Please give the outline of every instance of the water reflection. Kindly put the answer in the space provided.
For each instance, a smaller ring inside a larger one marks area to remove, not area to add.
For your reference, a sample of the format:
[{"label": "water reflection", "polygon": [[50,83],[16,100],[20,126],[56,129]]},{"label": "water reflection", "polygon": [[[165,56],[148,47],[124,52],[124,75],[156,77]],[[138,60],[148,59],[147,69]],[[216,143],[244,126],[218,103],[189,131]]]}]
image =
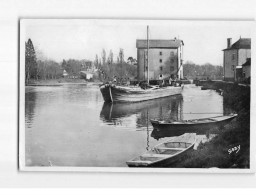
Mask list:
[{"label": "water reflection", "polygon": [[[213,91],[209,90],[202,91],[199,87],[192,86],[185,86],[182,95],[175,96],[143,102],[129,104],[125,104],[113,103],[115,104],[104,103],[98,86],[72,85],[66,85],[58,87],[26,87],[25,111],[26,127],[26,166],[33,166],[67,166],[108,167],[122,167],[126,166],[125,162],[140,154],[171,137],[186,133],[180,131],[156,132],[153,128],[149,120],[152,118],[158,118],[172,120],[187,120],[197,118],[209,117],[219,115],[228,112],[223,101],[223,97]],[[207,138],[207,132],[198,132],[197,139],[199,142]]]},{"label": "water reflection", "polygon": [[232,112],[225,104],[222,97],[213,90],[203,91],[194,86],[186,86],[182,95],[173,96],[164,98],[135,103],[104,103],[100,114],[100,118],[106,125],[123,126],[123,124],[127,124],[128,128],[132,129],[131,121],[132,122],[136,121],[136,127],[132,130],[141,131],[146,131],[145,138],[147,144],[145,148],[149,150],[149,143],[151,138],[157,140],[181,135],[185,133],[196,133],[197,135],[198,143],[204,139],[208,140],[213,135],[217,134],[219,132],[215,129],[193,130],[183,130],[171,129],[168,131],[164,131],[153,129],[149,119],[156,118],[163,120],[174,121],[186,120],[198,118],[212,117],[230,113]]},{"label": "water reflection", "polygon": [[107,124],[112,125],[119,125],[128,118],[132,116],[136,116],[136,124],[137,130],[142,130],[142,129],[146,130],[150,124],[149,123],[149,119],[154,118],[168,119],[177,120],[182,120],[182,107],[183,99],[182,95],[176,95],[178,96],[173,96],[159,99],[146,101],[142,102],[132,103],[104,103],[101,111],[100,116],[101,120]]},{"label": "water reflection", "polygon": [[36,102],[37,97],[36,93],[32,92],[26,92],[25,95],[25,121],[27,125],[27,128],[31,128],[33,121],[35,112]]}]

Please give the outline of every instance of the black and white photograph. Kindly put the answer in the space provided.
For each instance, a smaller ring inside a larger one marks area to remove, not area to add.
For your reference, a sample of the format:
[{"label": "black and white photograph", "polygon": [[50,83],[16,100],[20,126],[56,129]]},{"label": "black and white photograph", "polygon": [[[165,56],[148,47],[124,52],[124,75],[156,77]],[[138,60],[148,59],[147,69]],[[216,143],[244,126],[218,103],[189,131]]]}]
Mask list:
[{"label": "black and white photograph", "polygon": [[251,110],[251,70],[253,42],[255,21],[163,20],[82,19],[21,19],[19,37],[19,167],[20,171],[88,171],[121,172],[196,172],[219,173],[251,173],[255,171],[254,150],[251,146],[252,135],[250,122]]}]

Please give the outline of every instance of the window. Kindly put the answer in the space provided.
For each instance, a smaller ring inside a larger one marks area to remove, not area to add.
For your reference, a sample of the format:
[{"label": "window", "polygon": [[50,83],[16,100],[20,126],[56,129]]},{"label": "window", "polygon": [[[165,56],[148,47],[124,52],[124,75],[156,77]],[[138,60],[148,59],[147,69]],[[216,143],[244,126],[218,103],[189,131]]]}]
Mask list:
[{"label": "window", "polygon": [[162,52],[160,50],[159,55],[162,55]]},{"label": "window", "polygon": [[170,66],[170,71],[174,71],[174,67],[172,66]]},{"label": "window", "polygon": [[174,59],[172,57],[171,62],[172,63],[174,63]]},{"label": "window", "polygon": [[160,71],[164,70],[163,69],[162,65],[160,68]]},{"label": "window", "polygon": [[174,55],[174,52],[172,50],[170,54],[173,58]]},{"label": "window", "polygon": [[237,54],[233,53],[232,56],[232,60],[235,60],[235,55]]},{"label": "window", "polygon": [[160,59],[159,62],[162,63],[162,59]]}]

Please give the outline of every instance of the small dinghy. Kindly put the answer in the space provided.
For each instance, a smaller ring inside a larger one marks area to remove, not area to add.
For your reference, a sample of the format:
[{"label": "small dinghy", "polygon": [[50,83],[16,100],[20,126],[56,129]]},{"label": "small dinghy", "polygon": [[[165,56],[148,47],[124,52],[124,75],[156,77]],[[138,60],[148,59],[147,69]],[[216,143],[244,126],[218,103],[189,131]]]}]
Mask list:
[{"label": "small dinghy", "polygon": [[193,149],[195,142],[196,134],[194,133],[186,133],[178,137],[173,138],[170,140],[160,144],[156,145],[155,147],[141,155],[131,160],[126,162],[126,164],[130,167],[164,167],[176,162],[177,160],[189,151]]},{"label": "small dinghy", "polygon": [[189,130],[190,132],[193,130],[204,130],[211,129],[211,128],[224,126],[234,119],[237,115],[238,114],[229,114],[231,115],[223,116],[219,116],[207,118],[197,119],[189,120],[177,121],[171,122],[160,120],[151,119],[152,126],[156,129],[160,131],[167,130],[173,130],[171,129],[180,130]]}]

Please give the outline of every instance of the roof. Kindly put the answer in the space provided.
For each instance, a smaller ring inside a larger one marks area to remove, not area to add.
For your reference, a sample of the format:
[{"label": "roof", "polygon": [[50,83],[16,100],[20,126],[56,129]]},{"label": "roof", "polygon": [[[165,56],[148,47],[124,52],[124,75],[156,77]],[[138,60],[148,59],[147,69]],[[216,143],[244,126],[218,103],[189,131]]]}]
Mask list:
[{"label": "roof", "polygon": [[239,49],[251,49],[251,38],[241,38],[233,44],[232,45],[230,48],[227,48],[222,51],[228,50]]},{"label": "roof", "polygon": [[248,60],[241,66],[250,66],[251,64],[251,58],[246,59]]},{"label": "roof", "polygon": [[[181,46],[182,45],[184,45],[183,41],[178,39],[170,40],[156,40],[150,39],[149,42],[149,48],[177,48]],[[147,48],[147,40],[136,40],[136,48]]]}]

